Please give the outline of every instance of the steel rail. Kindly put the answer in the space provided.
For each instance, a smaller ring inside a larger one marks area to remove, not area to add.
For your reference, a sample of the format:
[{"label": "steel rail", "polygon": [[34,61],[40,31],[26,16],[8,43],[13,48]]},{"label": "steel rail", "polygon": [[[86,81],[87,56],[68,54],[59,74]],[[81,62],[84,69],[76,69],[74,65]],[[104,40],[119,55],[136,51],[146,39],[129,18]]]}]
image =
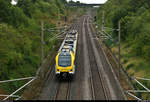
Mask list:
[{"label": "steel rail", "polygon": [[[53,97],[53,100],[57,100],[60,92],[63,87],[64,88],[63,86],[61,89],[61,86],[64,84],[61,79],[57,84],[55,91],[55,93]],[[69,100],[70,96],[71,84],[71,83],[70,79],[67,83],[67,88],[65,93],[64,91],[65,95],[66,100]]]},{"label": "steel rail", "polygon": [[[90,68],[90,71],[89,74],[90,74],[90,85],[91,85],[91,92],[92,92],[92,97],[94,101],[96,99],[96,96],[95,96],[94,85],[93,84],[94,81],[93,81],[93,77],[92,77],[92,69]],[[86,26],[88,24],[88,19],[87,20]],[[89,55],[89,59],[91,59],[90,55],[88,54]],[[88,43],[90,43],[89,39],[87,39],[89,42]],[[90,66],[92,66],[92,64],[90,63]],[[89,49],[89,46],[88,46],[88,49]],[[89,50],[88,50],[88,53],[89,53]],[[85,26],[85,25],[84,25]],[[85,28],[86,28],[86,27]],[[89,37],[88,37],[89,38]]]},{"label": "steel rail", "polygon": [[96,99],[94,89],[93,80],[92,75],[92,71],[90,67],[90,80],[92,93],[93,100],[95,100]]},{"label": "steel rail", "polygon": [[[61,87],[63,83],[61,82],[59,82],[59,84],[58,82],[55,90],[55,93],[53,97],[53,100],[57,100],[59,94],[61,90]],[[67,83],[67,84],[66,97],[65,95],[66,100],[69,100],[70,96],[71,85],[71,81],[69,80]],[[76,28],[78,26],[76,24],[72,25],[73,26],[69,29],[71,30]],[[64,42],[63,40],[62,44]],[[68,33],[68,32],[67,31],[67,33]],[[65,34],[66,34],[66,33],[65,32]],[[66,38],[66,37],[65,36],[65,38]]]},{"label": "steel rail", "polygon": [[[76,59],[76,69],[77,67],[76,71],[76,75],[75,79],[79,79],[76,81],[80,83],[79,84],[75,84],[76,86],[77,92],[76,90],[77,94],[77,97],[74,99],[80,99],[81,101],[82,94],[82,90],[81,92],[82,86],[83,85],[79,85],[82,81],[82,77],[81,77],[83,70],[82,68],[83,64],[80,60],[83,60],[83,50],[82,52],[83,45],[81,44],[83,36],[82,31],[83,33],[82,29],[83,31],[82,27],[83,29],[83,16],[81,19],[77,21],[78,26],[77,24],[78,28],[77,27],[78,32],[78,38],[79,40],[77,42],[77,47],[78,45],[77,52],[76,56],[77,54]],[[78,85],[80,86],[77,86]]]},{"label": "steel rail", "polygon": [[[41,91],[46,87],[44,86],[48,84],[47,83],[49,80],[54,81],[55,79],[55,72],[54,67],[51,67],[49,71],[47,73],[45,77],[45,81],[46,81],[44,85],[43,83],[43,87]],[[52,81],[52,84],[49,85],[49,88],[52,89],[54,88],[55,84],[54,85]],[[40,100],[40,97],[39,98]]]},{"label": "steel rail", "polygon": [[[65,88],[60,86],[62,86],[62,84],[65,84],[61,82],[59,83],[58,84],[55,92],[54,99],[55,100],[57,100],[62,88]],[[70,96],[71,82],[69,80],[67,83],[67,87],[66,92],[63,92],[65,95],[66,100],[69,100]]]},{"label": "steel rail", "polygon": [[[109,88],[105,86],[103,82],[102,85],[103,86],[106,99],[110,100],[108,99],[112,98],[110,96],[110,94],[107,89]],[[102,73],[99,68],[98,71],[102,81],[105,82],[104,80],[105,80],[103,76],[102,77]],[[94,34],[96,33],[93,33],[93,28],[91,27],[93,27],[90,23],[91,30],[92,28],[92,33]],[[103,67],[102,70],[104,69],[103,63],[101,67]],[[106,57],[105,55],[104,57]]]},{"label": "steel rail", "polygon": [[[104,85],[104,83],[102,82],[104,82],[101,71],[99,70],[96,60],[95,54],[94,53],[92,49],[91,51],[93,52],[93,56],[95,64],[97,67],[96,68],[98,72],[99,77],[102,88],[104,95],[105,99],[108,99],[108,94],[106,90],[106,85]],[[93,36],[91,32],[90,29],[88,21],[87,24],[88,32],[91,33],[91,36]],[[92,44],[91,38],[89,41],[91,42],[89,43]],[[87,21],[90,19],[88,17],[88,20]],[[89,36],[89,38],[90,38],[90,37]],[[91,45],[91,46],[92,46],[93,45]]]},{"label": "steel rail", "polygon": [[[100,50],[101,49],[104,56],[106,60],[110,67],[111,71],[112,72],[114,77],[117,82],[117,84],[122,93],[124,98],[127,99],[126,95],[125,97],[124,91],[120,84],[116,75],[113,69],[111,64],[108,59],[106,53],[104,52],[104,48],[99,46]],[[99,42],[98,44],[102,46],[103,45]],[[94,29],[93,26],[92,27],[91,25],[92,29]],[[121,71],[122,71],[122,70],[121,69]]]},{"label": "steel rail", "polygon": [[87,17],[86,19],[87,16],[84,16],[84,18],[82,26],[83,27],[82,30],[82,35],[81,33],[82,37],[82,42],[83,52],[83,56],[82,56],[84,61],[83,65],[83,69],[84,75],[82,82],[83,84],[81,85],[84,85],[83,90],[83,95],[84,93],[83,99],[88,100],[86,99],[90,100],[92,98],[91,95],[92,92],[94,91],[90,89],[90,87],[89,80],[90,82],[89,78],[90,76],[89,75],[90,67],[89,63],[90,63],[89,59],[88,48],[88,43],[87,45],[88,42],[86,34],[87,36],[87,30],[84,28],[86,28],[85,25],[86,27],[85,22],[87,21]]},{"label": "steel rail", "polygon": [[60,88],[61,84],[62,83],[58,83],[56,87],[55,93],[53,99],[54,100],[56,100],[59,93]]},{"label": "steel rail", "polygon": [[70,98],[70,94],[71,86],[71,82],[69,80],[68,85],[66,97],[66,100],[69,100]]},{"label": "steel rail", "polygon": [[[70,98],[71,84],[72,86],[71,80],[69,78],[67,91],[66,98],[66,100],[69,100]],[[78,25],[75,23],[73,26],[72,30],[77,29]]]}]

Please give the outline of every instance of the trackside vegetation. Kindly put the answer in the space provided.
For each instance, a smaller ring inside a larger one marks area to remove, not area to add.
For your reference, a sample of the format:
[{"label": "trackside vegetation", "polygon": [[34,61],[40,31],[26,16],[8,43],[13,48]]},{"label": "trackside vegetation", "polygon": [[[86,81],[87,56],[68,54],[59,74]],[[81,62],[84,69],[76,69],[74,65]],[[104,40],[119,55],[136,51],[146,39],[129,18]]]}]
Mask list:
[{"label": "trackside vegetation", "polygon": [[[150,78],[150,60],[149,62],[150,54],[150,4],[149,0],[108,0],[103,6],[99,8],[98,13],[98,22],[101,26],[102,13],[103,9],[105,13],[105,26],[108,27],[115,29],[118,29],[118,22],[120,19],[121,23],[121,62],[126,70],[130,76],[136,76],[141,77]],[[115,31],[111,32],[109,28],[104,30],[109,33],[113,38],[115,42],[110,42],[112,41],[108,40],[105,41],[108,46],[112,48],[113,52],[118,53],[117,48],[117,41],[118,33]],[[150,95],[146,94],[138,94],[138,96],[144,99],[150,99]],[[150,83],[147,81],[142,81],[149,89],[150,87]],[[138,89],[142,89],[144,88],[138,87],[138,84],[133,85]]]},{"label": "trackside vegetation", "polygon": [[[45,21],[44,22],[44,27],[45,29],[57,27],[58,25],[58,14],[59,12],[61,23],[62,26],[64,23],[64,17],[66,16],[70,16],[72,11],[72,13],[77,11],[77,8],[65,7],[66,1],[67,0],[18,0],[18,5],[14,5],[10,4],[11,0],[0,0],[0,80],[8,80],[18,78],[35,76],[37,70],[40,65],[41,61],[41,20]],[[8,94],[14,91],[22,85],[25,83],[21,81],[19,82],[15,82],[4,84],[0,84],[0,93],[4,93]],[[57,44],[57,39],[52,41],[45,43],[45,54],[46,56],[50,50]],[[50,31],[52,32],[45,31],[44,34],[44,40],[47,41],[58,32],[56,31]]]}]

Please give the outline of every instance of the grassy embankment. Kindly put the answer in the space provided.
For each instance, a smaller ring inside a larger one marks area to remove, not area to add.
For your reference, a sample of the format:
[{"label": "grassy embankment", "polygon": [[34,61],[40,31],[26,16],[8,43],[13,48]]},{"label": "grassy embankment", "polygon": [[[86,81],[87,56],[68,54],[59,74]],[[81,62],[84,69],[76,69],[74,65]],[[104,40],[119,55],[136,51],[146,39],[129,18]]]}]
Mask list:
[{"label": "grassy embankment", "polygon": [[[99,9],[98,14],[98,22],[101,26],[102,12],[103,9],[105,12],[105,26],[110,28],[117,29],[118,27],[118,22],[120,19],[121,23],[121,62],[124,68],[128,73],[131,76],[150,78],[150,60],[149,62],[150,54],[150,28],[149,30],[150,24],[150,4],[148,0],[137,1],[135,0],[127,0],[123,1],[117,0],[109,0],[104,6]],[[105,29],[105,31],[112,36],[115,42],[111,42],[110,40],[105,40],[106,43],[112,50],[116,55],[116,57],[118,52],[117,45],[117,39],[118,35],[117,31],[110,31],[110,29]],[[150,99],[150,95],[146,94],[138,94],[138,96],[143,98],[146,99]],[[140,81],[149,88],[150,88],[150,82],[146,81]],[[144,90],[136,83],[134,83],[134,86],[138,89]]]}]

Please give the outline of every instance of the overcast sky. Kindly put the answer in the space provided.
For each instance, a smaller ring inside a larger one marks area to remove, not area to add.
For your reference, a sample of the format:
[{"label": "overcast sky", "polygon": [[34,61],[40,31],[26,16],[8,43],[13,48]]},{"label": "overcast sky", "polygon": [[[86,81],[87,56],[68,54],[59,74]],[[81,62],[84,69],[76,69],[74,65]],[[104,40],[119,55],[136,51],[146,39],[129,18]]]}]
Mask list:
[{"label": "overcast sky", "polygon": [[[75,1],[79,1],[83,3],[104,3],[108,0],[72,0]],[[66,0],[69,1],[71,0]]]},{"label": "overcast sky", "polygon": [[18,0],[11,0],[11,4],[14,5],[18,4],[17,3],[16,1]]},{"label": "overcast sky", "polygon": [[[108,0],[72,0],[75,1],[79,1],[83,3],[101,3],[99,4],[104,3]],[[18,4],[16,3],[18,2],[14,2],[18,0],[12,0],[11,4],[12,3],[14,5]],[[66,0],[69,1],[71,0]]]}]

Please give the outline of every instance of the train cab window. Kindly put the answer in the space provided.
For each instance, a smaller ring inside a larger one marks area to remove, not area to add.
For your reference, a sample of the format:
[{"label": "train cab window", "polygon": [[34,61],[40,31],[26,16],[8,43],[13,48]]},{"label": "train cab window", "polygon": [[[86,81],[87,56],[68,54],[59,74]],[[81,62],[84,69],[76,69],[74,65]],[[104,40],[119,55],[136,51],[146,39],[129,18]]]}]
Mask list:
[{"label": "train cab window", "polygon": [[62,67],[66,67],[71,66],[71,55],[70,54],[68,55],[69,54],[65,55],[61,55],[60,53],[58,60],[58,65]]}]

